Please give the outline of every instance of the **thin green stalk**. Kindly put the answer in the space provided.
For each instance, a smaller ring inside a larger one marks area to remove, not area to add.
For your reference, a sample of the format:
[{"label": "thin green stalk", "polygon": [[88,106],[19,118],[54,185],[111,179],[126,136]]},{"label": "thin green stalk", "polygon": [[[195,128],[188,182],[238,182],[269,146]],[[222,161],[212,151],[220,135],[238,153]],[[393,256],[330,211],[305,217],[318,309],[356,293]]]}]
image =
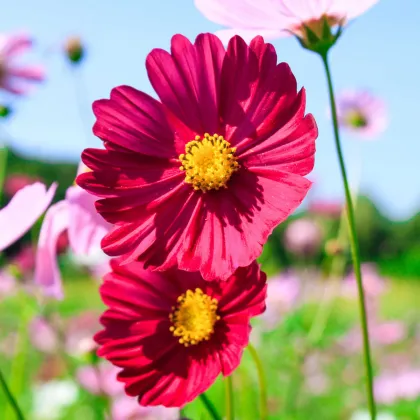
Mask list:
[{"label": "thin green stalk", "polygon": [[253,345],[249,343],[247,347],[252,357],[257,370],[260,392],[260,420],[266,420],[268,417],[267,392],[267,385],[264,369],[261,361],[256,350]]},{"label": "thin green stalk", "polygon": [[340,142],[337,113],[330,69],[328,61],[327,52],[321,55],[327,78],[334,132],[335,143],[345,192],[347,210],[351,249],[354,271],[357,282],[359,299],[359,305],[363,338],[364,357],[366,374],[366,383],[368,399],[368,403],[371,419],[375,420],[376,416],[376,409],[373,391],[373,377],[371,357],[365,301],[362,279],[361,270],[359,248],[356,228],[354,211],[350,189],[347,176],[346,169]]},{"label": "thin green stalk", "polygon": [[0,148],[0,203],[2,199],[2,198],[4,183],[6,175],[6,171],[8,158],[8,149],[6,145],[3,146],[5,147]]},{"label": "thin green stalk", "polygon": [[233,390],[232,375],[225,377],[225,419],[228,420],[234,420],[234,409],[233,394]]},{"label": "thin green stalk", "polygon": [[215,408],[213,404],[210,400],[205,393],[201,394],[200,393],[199,399],[200,397],[201,401],[207,410],[213,420],[221,420],[221,419]]},{"label": "thin green stalk", "polygon": [[5,394],[7,399],[15,414],[16,419],[20,420],[24,420],[24,416],[13,394],[8,386],[6,381],[1,370],[0,371],[0,384]]}]

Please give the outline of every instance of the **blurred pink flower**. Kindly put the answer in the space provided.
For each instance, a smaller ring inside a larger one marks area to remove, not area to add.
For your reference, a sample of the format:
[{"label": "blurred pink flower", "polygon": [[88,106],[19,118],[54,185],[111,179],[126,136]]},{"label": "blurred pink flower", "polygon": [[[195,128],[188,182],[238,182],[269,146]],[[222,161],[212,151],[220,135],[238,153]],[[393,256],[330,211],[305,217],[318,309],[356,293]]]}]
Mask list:
[{"label": "blurred pink flower", "polygon": [[70,248],[77,255],[87,255],[97,252],[100,248],[100,242],[111,226],[97,213],[94,205],[96,198],[77,186],[72,186],[67,189],[66,199],[55,204],[48,210],[41,228],[36,258],[35,283],[41,287],[45,295],[59,299],[63,297],[61,277],[57,261],[57,241],[61,234],[67,229]]},{"label": "blurred pink flower", "polygon": [[35,248],[31,245],[24,245],[20,251],[10,259],[10,264],[16,266],[19,272],[24,275],[31,274],[33,269],[35,265]]},{"label": "blurred pink flower", "polygon": [[308,208],[308,212],[312,214],[324,216],[333,218],[337,218],[340,216],[343,209],[343,203],[338,201],[329,201],[317,200],[309,203]]},{"label": "blurred pink flower", "polygon": [[397,372],[391,372],[385,373],[375,378],[374,387],[375,397],[378,402],[384,404],[392,404],[399,400],[413,400],[420,396],[420,369],[413,369],[411,370],[405,370]]},{"label": "blurred pink flower", "polygon": [[91,393],[97,395],[104,394],[112,398],[111,409],[111,418],[114,420],[179,420],[179,409],[175,408],[168,408],[160,406],[154,407],[146,407],[140,406],[136,398],[125,395],[123,384],[117,380],[117,375],[121,369],[105,362],[95,366],[90,365],[79,368],[76,374],[77,379],[82,387]]},{"label": "blurred pink flower", "polygon": [[268,280],[266,306],[266,311],[262,314],[260,318],[264,325],[265,329],[270,330],[274,329],[278,323],[282,320],[284,314],[291,310],[295,304],[300,292],[300,283],[298,278],[292,273],[283,273]]},{"label": "blurred pink flower", "polygon": [[17,192],[6,206],[0,210],[0,251],[2,251],[20,238],[33,226],[40,216],[44,213],[51,202],[55,193],[57,186],[55,183],[47,190],[44,184],[37,182],[21,189]]},{"label": "blurred pink flower", "polygon": [[301,37],[303,25],[309,26],[316,34],[322,31],[322,21],[325,17],[330,26],[343,25],[349,20],[362,14],[375,4],[379,0],[261,0],[257,1],[241,0],[195,0],[195,5],[209,20],[233,29],[220,30],[216,34],[226,43],[233,35],[237,34],[248,41],[260,34],[267,39],[294,34]]},{"label": "blurred pink flower", "polygon": [[[372,346],[383,346],[395,344],[405,339],[407,335],[407,327],[403,322],[397,321],[392,321],[380,322],[371,318],[369,321],[369,335]],[[362,348],[362,336],[360,327],[355,327],[349,331],[345,337],[340,340],[341,346],[348,352],[352,353],[360,351]]]},{"label": "blurred pink flower", "polygon": [[[380,276],[376,269],[375,265],[370,263],[362,264],[362,277],[363,285],[365,293],[368,298],[374,298],[379,295],[384,291],[386,287],[386,283],[383,277]],[[343,294],[352,297],[357,297],[357,285],[354,273],[351,273],[345,278],[342,286],[342,290]]]},{"label": "blurred pink flower", "polygon": [[79,356],[95,350],[97,346],[93,339],[94,334],[100,330],[101,326],[99,322],[99,314],[93,311],[88,311],[70,319],[65,328],[66,334],[65,348],[68,353],[77,356]]},{"label": "blurred pink flower", "polygon": [[14,276],[6,270],[4,270],[4,269],[0,271],[0,298],[6,296],[8,296],[13,295],[16,289],[16,280]]},{"label": "blurred pink flower", "polygon": [[47,353],[53,353],[57,350],[58,344],[58,338],[56,333],[48,321],[44,317],[38,316],[33,318],[29,325],[29,337],[32,344],[35,348],[42,352]]},{"label": "blurred pink flower", "polygon": [[30,89],[29,82],[38,82],[44,80],[44,70],[41,66],[35,65],[17,65],[14,60],[20,55],[31,48],[33,41],[27,34],[18,34],[12,35],[0,34],[0,88],[12,93],[19,95],[28,93]]},{"label": "blurred pink flower", "polygon": [[321,228],[317,222],[313,220],[305,218],[301,218],[293,221],[286,228],[284,235],[284,243],[286,248],[290,251],[296,254],[305,256],[312,255],[319,250],[323,237]]},{"label": "blurred pink flower", "polygon": [[366,139],[371,139],[385,131],[388,123],[388,117],[385,102],[380,98],[367,91],[346,90],[337,95],[337,112],[340,125],[345,128]]}]

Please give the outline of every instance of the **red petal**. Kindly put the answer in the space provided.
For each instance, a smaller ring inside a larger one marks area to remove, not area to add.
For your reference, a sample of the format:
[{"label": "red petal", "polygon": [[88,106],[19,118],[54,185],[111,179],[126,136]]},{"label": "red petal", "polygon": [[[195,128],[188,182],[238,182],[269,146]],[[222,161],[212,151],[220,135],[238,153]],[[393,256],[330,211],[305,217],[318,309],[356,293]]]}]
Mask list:
[{"label": "red petal", "polygon": [[[225,51],[221,42],[216,36],[209,34],[201,34],[197,38],[193,46],[188,39],[181,35],[176,35],[172,38],[171,49],[171,54],[159,49],[153,50],[147,58],[146,65],[150,81],[162,102],[169,110],[195,133],[202,135],[206,132],[214,133],[220,131],[218,110],[220,86],[220,74]],[[192,137],[183,140],[187,142],[193,140]]]},{"label": "red petal", "polygon": [[103,140],[135,152],[150,156],[162,157],[179,157],[175,150],[174,137],[166,119],[162,105],[150,96],[129,86],[120,86],[112,90],[110,100],[105,99],[94,102],[93,109],[97,119],[93,129],[95,135]]}]

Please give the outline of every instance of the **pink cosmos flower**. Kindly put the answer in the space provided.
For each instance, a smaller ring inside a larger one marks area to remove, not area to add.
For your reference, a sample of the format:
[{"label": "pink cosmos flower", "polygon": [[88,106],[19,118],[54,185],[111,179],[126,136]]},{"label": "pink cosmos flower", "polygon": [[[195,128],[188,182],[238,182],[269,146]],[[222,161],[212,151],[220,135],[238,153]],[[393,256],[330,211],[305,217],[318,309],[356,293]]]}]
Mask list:
[{"label": "pink cosmos flower", "polygon": [[41,66],[31,65],[17,65],[14,60],[21,54],[28,50],[32,47],[32,38],[24,34],[18,34],[12,35],[0,34],[0,88],[12,93],[19,95],[27,93],[30,89],[28,82],[38,82],[44,80],[44,71]]},{"label": "pink cosmos flower", "polygon": [[366,139],[371,139],[381,134],[386,129],[388,122],[387,110],[385,102],[380,98],[367,91],[347,90],[337,95],[337,111],[339,123],[341,126]]},{"label": "pink cosmos flower", "polygon": [[123,384],[117,380],[117,375],[121,369],[114,366],[106,361],[96,366],[84,366],[78,369],[76,376],[81,386],[91,393],[96,395],[103,394],[111,398],[111,418],[114,420],[179,420],[179,408],[168,408],[160,406],[154,407],[146,407],[139,405],[137,399],[125,395]]},{"label": "pink cosmos flower", "polygon": [[210,34],[200,34],[194,44],[182,35],[172,37],[171,53],[156,48],[147,56],[146,65],[150,80],[161,101],[129,86],[121,86],[112,90],[110,99],[97,100],[92,107],[97,118],[93,131],[103,141],[104,149],[86,149],[82,156],[84,163],[93,171],[80,174],[76,183],[101,199],[96,202],[97,211],[116,227],[101,241],[104,252],[111,256],[123,256],[124,263],[140,261],[152,269],[162,271],[175,266],[186,271],[199,271],[206,280],[226,280],[239,267],[247,266],[260,255],[263,245],[274,228],[291,214],[303,200],[312,183],[304,177],[313,169],[317,127],[311,114],[305,114],[305,90],[297,91],[296,81],[287,63],[278,64],[275,48],[258,36],[248,45],[239,37],[232,38],[226,51],[218,38]]},{"label": "pink cosmos flower", "polygon": [[9,197],[11,197],[17,193],[21,189],[36,182],[41,182],[42,180],[36,177],[30,176],[26,174],[22,174],[18,173],[19,174],[12,174],[7,177],[4,183],[4,193]]},{"label": "pink cosmos flower", "polygon": [[375,4],[379,0],[260,0],[256,1],[242,0],[195,0],[196,7],[210,20],[233,29],[220,30],[216,34],[226,43],[233,35],[238,34],[247,41],[260,34],[268,39],[294,34],[302,37],[304,25],[309,26],[316,35],[321,34],[324,18],[328,22],[330,27],[337,25],[343,25],[349,20],[362,14]]},{"label": "pink cosmos flower", "polygon": [[51,202],[55,193],[57,186],[55,183],[47,190],[44,184],[37,182],[21,189],[17,192],[6,206],[0,210],[0,252],[22,237],[35,223],[42,214],[44,213]]},{"label": "pink cosmos flower", "polygon": [[336,201],[314,200],[309,203],[308,208],[308,212],[312,214],[317,215],[334,218],[338,218],[343,210],[343,203]]},{"label": "pink cosmos flower", "polygon": [[292,221],[286,228],[284,235],[284,242],[286,249],[297,255],[307,256],[315,254],[320,248],[323,237],[323,233],[319,224],[314,220],[306,218],[303,218]]},{"label": "pink cosmos flower", "polygon": [[35,272],[35,283],[41,287],[45,295],[59,299],[63,297],[61,277],[57,262],[57,242],[62,232],[68,228],[69,246],[76,255],[87,255],[96,252],[100,249],[100,243],[105,234],[109,231],[110,226],[96,211],[94,206],[95,198],[77,186],[68,187],[65,200],[58,202],[48,210],[41,228],[37,250]]},{"label": "pink cosmos flower", "polygon": [[295,304],[300,292],[300,283],[298,278],[292,273],[283,273],[268,280],[267,285],[266,312],[262,314],[261,319],[264,325],[265,329],[270,330],[274,329],[282,319],[285,313],[291,310]]},{"label": "pink cosmos flower", "polygon": [[47,353],[53,353],[57,350],[58,344],[58,338],[56,333],[48,321],[44,317],[38,316],[33,318],[29,325],[29,337],[32,344],[35,348],[42,352]]}]

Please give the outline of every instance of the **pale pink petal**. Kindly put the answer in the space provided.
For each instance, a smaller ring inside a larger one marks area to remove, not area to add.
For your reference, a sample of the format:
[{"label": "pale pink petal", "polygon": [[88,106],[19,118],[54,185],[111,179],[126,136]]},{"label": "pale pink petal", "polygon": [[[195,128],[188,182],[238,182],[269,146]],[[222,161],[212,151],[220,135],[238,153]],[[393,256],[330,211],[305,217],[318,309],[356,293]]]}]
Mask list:
[{"label": "pale pink petal", "polygon": [[45,69],[41,66],[31,65],[33,66],[17,67],[12,67],[8,69],[8,76],[16,77],[28,80],[39,81],[44,80],[45,76]]},{"label": "pale pink petal", "polygon": [[67,201],[60,201],[51,207],[48,211],[43,222],[40,233],[37,251],[35,271],[34,278],[35,284],[41,287],[45,295],[53,297],[57,299],[62,299],[63,295],[61,277],[57,261],[56,248],[58,238],[63,231],[69,226],[69,207]]},{"label": "pale pink petal", "polygon": [[259,35],[266,39],[273,39],[290,35],[288,32],[274,29],[225,29],[214,32],[221,40],[226,45],[232,37],[238,35],[244,39],[246,43],[250,43],[253,38]]},{"label": "pale pink petal", "polygon": [[4,34],[0,36],[0,54],[8,57],[22,53],[29,49],[32,46],[33,42],[32,38],[28,34],[20,34],[8,35]]},{"label": "pale pink petal", "polygon": [[110,230],[112,226],[103,219],[97,212],[95,206],[96,197],[90,194],[78,186],[74,186],[67,189],[66,198],[69,208],[69,228],[68,232],[70,245],[73,252],[77,255],[88,255],[100,249],[101,240]]},{"label": "pale pink petal", "polygon": [[30,229],[51,203],[57,187],[55,183],[47,190],[44,184],[37,182],[23,188],[16,193],[7,206],[0,210],[0,252],[22,237]]}]

